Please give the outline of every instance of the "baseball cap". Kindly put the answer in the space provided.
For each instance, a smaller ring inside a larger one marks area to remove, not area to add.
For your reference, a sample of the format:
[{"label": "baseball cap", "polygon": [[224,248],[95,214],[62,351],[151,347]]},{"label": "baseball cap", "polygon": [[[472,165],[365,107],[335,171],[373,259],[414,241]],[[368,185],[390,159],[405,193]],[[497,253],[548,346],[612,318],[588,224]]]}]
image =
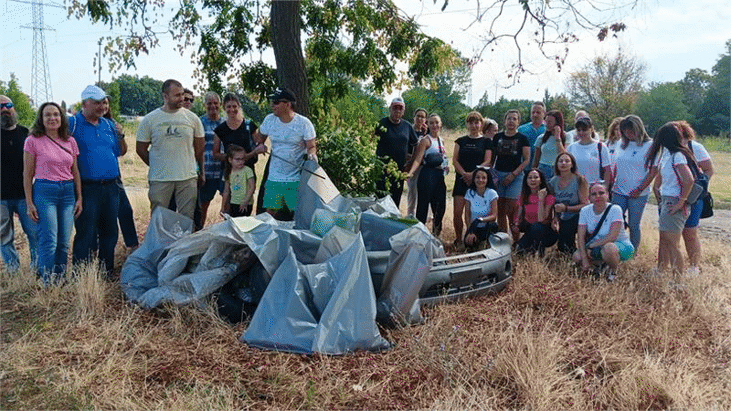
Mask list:
[{"label": "baseball cap", "polygon": [[582,117],[578,118],[575,124],[575,127],[579,127],[581,125],[582,128],[588,128],[592,127],[592,122],[590,118],[588,117]]},{"label": "baseball cap", "polygon": [[296,98],[293,92],[286,88],[277,88],[274,92],[270,97],[272,101],[285,100],[291,102],[296,102]]},{"label": "baseball cap", "polygon": [[82,91],[81,96],[82,101],[84,100],[91,99],[96,101],[100,101],[108,97],[104,90],[97,86],[93,85],[89,85]]},{"label": "baseball cap", "polygon": [[395,105],[400,105],[405,107],[405,104],[403,98],[399,97],[397,97],[392,100],[390,105],[392,106]]}]

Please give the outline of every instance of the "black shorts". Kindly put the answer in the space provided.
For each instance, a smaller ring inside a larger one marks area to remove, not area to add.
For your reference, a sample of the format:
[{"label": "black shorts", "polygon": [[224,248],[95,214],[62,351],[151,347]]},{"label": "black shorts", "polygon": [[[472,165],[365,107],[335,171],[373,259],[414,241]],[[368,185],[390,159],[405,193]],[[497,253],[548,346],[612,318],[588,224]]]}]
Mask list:
[{"label": "black shorts", "polygon": [[455,178],[455,182],[452,194],[453,197],[457,196],[461,196],[464,197],[469,187],[466,184],[462,178],[462,176],[458,174],[456,174]]}]

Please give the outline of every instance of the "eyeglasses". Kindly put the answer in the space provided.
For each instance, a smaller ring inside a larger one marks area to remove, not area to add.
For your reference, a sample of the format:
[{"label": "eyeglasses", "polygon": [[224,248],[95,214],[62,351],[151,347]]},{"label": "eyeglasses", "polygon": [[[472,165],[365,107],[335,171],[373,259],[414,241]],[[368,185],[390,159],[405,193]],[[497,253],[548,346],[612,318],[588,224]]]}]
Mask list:
[{"label": "eyeglasses", "polygon": [[14,104],[12,102],[9,102],[5,103],[0,103],[0,108],[3,108],[10,109],[14,107]]},{"label": "eyeglasses", "polygon": [[184,99],[182,99],[186,102],[192,102],[190,103],[194,102],[194,98],[190,98],[184,97]]},{"label": "eyeglasses", "polygon": [[275,100],[271,102],[273,103],[271,104],[276,105],[282,103],[289,102],[286,100]]}]

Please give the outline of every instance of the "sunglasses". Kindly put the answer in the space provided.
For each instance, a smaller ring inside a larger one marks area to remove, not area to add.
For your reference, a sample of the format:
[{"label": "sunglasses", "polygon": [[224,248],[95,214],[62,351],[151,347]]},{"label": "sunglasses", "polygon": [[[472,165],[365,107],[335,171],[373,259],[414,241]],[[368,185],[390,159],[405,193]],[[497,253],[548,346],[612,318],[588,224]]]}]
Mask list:
[{"label": "sunglasses", "polygon": [[5,108],[10,109],[14,107],[14,104],[12,102],[9,102],[5,103],[0,103],[0,108]]},{"label": "sunglasses", "polygon": [[186,102],[194,102],[194,98],[184,98],[183,100]]},{"label": "sunglasses", "polygon": [[282,103],[285,103],[289,101],[287,100],[276,100],[272,101],[272,104],[275,105]]}]

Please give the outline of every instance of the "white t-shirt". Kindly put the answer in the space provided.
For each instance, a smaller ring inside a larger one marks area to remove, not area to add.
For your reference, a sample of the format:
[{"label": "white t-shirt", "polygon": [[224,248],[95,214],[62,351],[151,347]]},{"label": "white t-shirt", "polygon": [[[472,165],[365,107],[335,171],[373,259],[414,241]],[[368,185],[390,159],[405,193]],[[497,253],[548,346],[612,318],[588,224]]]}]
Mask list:
[{"label": "white t-shirt", "polygon": [[[619,205],[613,204],[609,204],[610,210],[596,236],[590,242],[598,241],[607,236],[610,232],[612,223],[617,222],[624,224],[622,209]],[[586,226],[586,238],[588,238],[594,231],[605,210],[602,210],[599,214],[595,214],[593,204],[588,204],[581,209],[579,215],[579,226]],[[622,224],[618,237],[615,241],[628,242],[629,238],[627,232]]]},{"label": "white t-shirt", "polygon": [[[710,155],[702,144],[695,141],[688,141],[689,147],[695,158],[697,163],[711,159]],[[692,150],[691,148],[692,145]]]},{"label": "white t-shirt", "polygon": [[604,142],[607,147],[609,154],[609,164],[612,169],[613,169],[616,164],[616,159],[618,154],[617,152],[621,147],[622,140],[621,139],[611,143],[608,143]]},{"label": "white t-shirt", "polygon": [[682,164],[688,164],[685,156],[682,152],[677,152],[671,155],[669,151],[663,149],[663,154],[660,160],[660,172],[662,184],[661,183],[660,192],[662,196],[680,197],[682,190],[679,180],[679,174],[676,174],[673,165],[676,167]]},{"label": "white t-shirt", "polygon": [[[631,191],[639,187],[646,175],[645,164],[646,155],[652,145],[652,139],[641,145],[633,141],[629,141],[627,147],[623,149],[621,143],[617,145],[616,152],[616,176],[613,191],[627,197]],[[649,184],[640,195],[644,196],[649,194]]]},{"label": "white t-shirt", "polygon": [[197,177],[197,166],[194,149],[194,138],[204,139],[204,131],[202,123],[196,114],[187,109],[182,108],[173,113],[168,113],[159,108],[145,116],[138,127],[136,141],[151,143],[149,149],[149,167],[148,177],[149,181],[182,181]]},{"label": "white t-shirt", "polygon": [[296,182],[300,180],[301,169],[306,153],[306,141],[315,139],[316,135],[314,127],[309,119],[296,113],[293,119],[286,124],[273,114],[268,114],[259,128],[261,134],[266,135],[271,141],[271,148],[272,154],[268,179],[277,182]]},{"label": "white t-shirt", "polygon": [[[600,176],[600,163],[598,147],[599,142],[595,140],[585,146],[579,142],[571,143],[566,150],[575,157],[578,173],[583,175],[589,184],[591,184],[601,179]],[[609,152],[605,144],[602,144],[602,151],[601,167],[605,167],[609,166]]]},{"label": "white t-shirt", "polygon": [[494,189],[487,188],[483,196],[481,196],[474,190],[468,189],[464,199],[469,202],[471,214],[471,222],[480,217],[488,217],[491,213],[491,202],[499,197],[497,193]]}]

